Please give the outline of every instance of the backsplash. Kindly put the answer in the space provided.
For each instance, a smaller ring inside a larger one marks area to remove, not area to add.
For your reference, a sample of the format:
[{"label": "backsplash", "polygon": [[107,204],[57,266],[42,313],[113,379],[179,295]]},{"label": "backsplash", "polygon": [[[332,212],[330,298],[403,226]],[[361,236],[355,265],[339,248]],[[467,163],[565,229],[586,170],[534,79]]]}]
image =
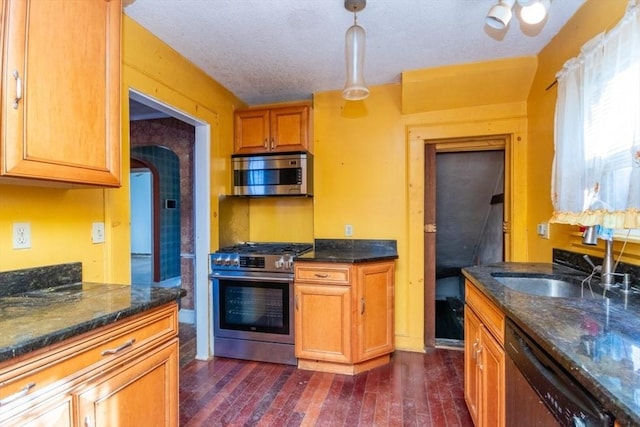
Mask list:
[{"label": "backsplash", "polygon": [[[563,265],[589,273],[592,273],[592,268],[587,261],[583,258],[584,254],[553,248],[553,262],[559,264]],[[629,273],[631,276],[631,283],[637,286],[640,286],[640,266],[620,262],[616,269],[616,273]],[[589,255],[590,258],[595,265],[602,265],[602,257],[600,257]],[[616,277],[616,282],[620,282],[620,277]]]},{"label": "backsplash", "polygon": [[3,297],[19,293],[45,289],[57,286],[82,282],[82,264],[79,262],[31,268],[4,272],[0,272],[0,297]]}]

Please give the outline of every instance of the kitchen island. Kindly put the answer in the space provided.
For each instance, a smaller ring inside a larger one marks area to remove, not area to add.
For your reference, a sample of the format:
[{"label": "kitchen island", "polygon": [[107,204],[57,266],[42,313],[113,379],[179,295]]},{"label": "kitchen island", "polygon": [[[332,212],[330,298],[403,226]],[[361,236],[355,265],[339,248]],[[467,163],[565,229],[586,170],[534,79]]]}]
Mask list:
[{"label": "kitchen island", "polygon": [[299,256],[295,262],[295,349],[299,368],[353,375],[388,363],[394,348],[394,293],[395,261],[397,257],[396,242],[388,240],[346,240],[316,239],[313,251]]},{"label": "kitchen island", "polygon": [[[513,290],[497,281],[495,275],[525,276],[533,274],[552,277],[576,278],[579,282],[589,274],[557,264],[513,263],[500,263],[491,265],[463,268],[463,274],[484,296],[533,339],[612,414],[619,425],[640,425],[640,325],[640,294],[634,291],[628,294],[623,294],[617,290],[607,291],[603,299],[601,287],[593,285],[594,296],[586,283],[585,290],[590,297],[561,298],[537,296]],[[589,337],[598,343],[597,352],[592,353],[584,346],[585,337]]]},{"label": "kitchen island", "polygon": [[137,420],[143,425],[147,422],[157,425],[177,425],[178,373],[178,340],[177,303],[184,291],[173,288],[157,288],[82,282],[80,263],[62,265],[0,273],[0,376],[0,425],[24,424],[64,426],[84,423],[88,425],[108,425],[118,421]]}]

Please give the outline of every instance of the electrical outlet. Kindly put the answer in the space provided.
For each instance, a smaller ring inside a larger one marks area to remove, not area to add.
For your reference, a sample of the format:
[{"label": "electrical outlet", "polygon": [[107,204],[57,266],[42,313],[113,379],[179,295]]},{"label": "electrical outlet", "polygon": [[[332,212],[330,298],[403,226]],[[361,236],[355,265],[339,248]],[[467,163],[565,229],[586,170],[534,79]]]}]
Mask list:
[{"label": "electrical outlet", "polygon": [[353,234],[353,226],[350,224],[346,224],[345,227],[345,236],[347,237],[351,237]]},{"label": "electrical outlet", "polygon": [[23,222],[25,223],[13,223],[13,249],[27,249],[31,247],[31,240],[30,223]]},{"label": "electrical outlet", "polygon": [[105,226],[104,222],[95,222],[93,223],[92,224],[92,243],[96,244],[97,243],[104,243],[105,241]]}]

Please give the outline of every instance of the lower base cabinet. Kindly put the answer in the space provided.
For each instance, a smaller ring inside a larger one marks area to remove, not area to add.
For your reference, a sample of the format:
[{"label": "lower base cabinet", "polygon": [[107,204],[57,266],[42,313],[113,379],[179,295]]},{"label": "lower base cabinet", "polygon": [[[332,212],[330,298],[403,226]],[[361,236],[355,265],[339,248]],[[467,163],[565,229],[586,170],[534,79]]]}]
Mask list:
[{"label": "lower base cabinet", "polygon": [[30,356],[26,356],[15,362],[0,364],[0,388],[7,384],[11,389],[11,394],[0,395],[0,426],[59,427],[83,426],[88,427],[178,426],[178,383],[179,355],[177,312],[177,304],[173,303],[131,318],[122,320]]},{"label": "lower base cabinet", "polygon": [[388,363],[394,348],[394,261],[383,261],[351,264],[306,262],[297,260],[295,264],[295,345],[298,367],[302,369],[348,374],[352,375]]},{"label": "lower base cabinet", "polygon": [[476,288],[471,282],[467,281],[465,289],[466,301],[464,319],[465,348],[464,363],[464,396],[472,419],[476,427],[500,427],[505,426],[505,361],[504,338],[504,314]]}]

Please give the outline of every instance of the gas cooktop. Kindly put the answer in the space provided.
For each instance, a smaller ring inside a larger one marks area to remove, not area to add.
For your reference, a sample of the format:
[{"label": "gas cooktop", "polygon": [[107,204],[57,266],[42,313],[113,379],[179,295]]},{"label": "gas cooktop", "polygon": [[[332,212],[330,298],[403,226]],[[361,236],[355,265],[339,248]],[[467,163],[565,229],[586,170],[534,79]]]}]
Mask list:
[{"label": "gas cooktop", "polygon": [[275,243],[269,242],[246,242],[222,248],[211,255],[211,269],[214,275],[216,271],[238,271],[288,273],[293,273],[293,264],[295,257],[303,254],[313,249],[313,245],[309,243],[299,243],[279,242]]},{"label": "gas cooktop", "polygon": [[309,243],[269,242],[243,242],[234,245],[221,248],[215,253],[225,253],[250,254],[273,255],[278,255],[289,254],[300,255],[312,249],[313,245]]}]

